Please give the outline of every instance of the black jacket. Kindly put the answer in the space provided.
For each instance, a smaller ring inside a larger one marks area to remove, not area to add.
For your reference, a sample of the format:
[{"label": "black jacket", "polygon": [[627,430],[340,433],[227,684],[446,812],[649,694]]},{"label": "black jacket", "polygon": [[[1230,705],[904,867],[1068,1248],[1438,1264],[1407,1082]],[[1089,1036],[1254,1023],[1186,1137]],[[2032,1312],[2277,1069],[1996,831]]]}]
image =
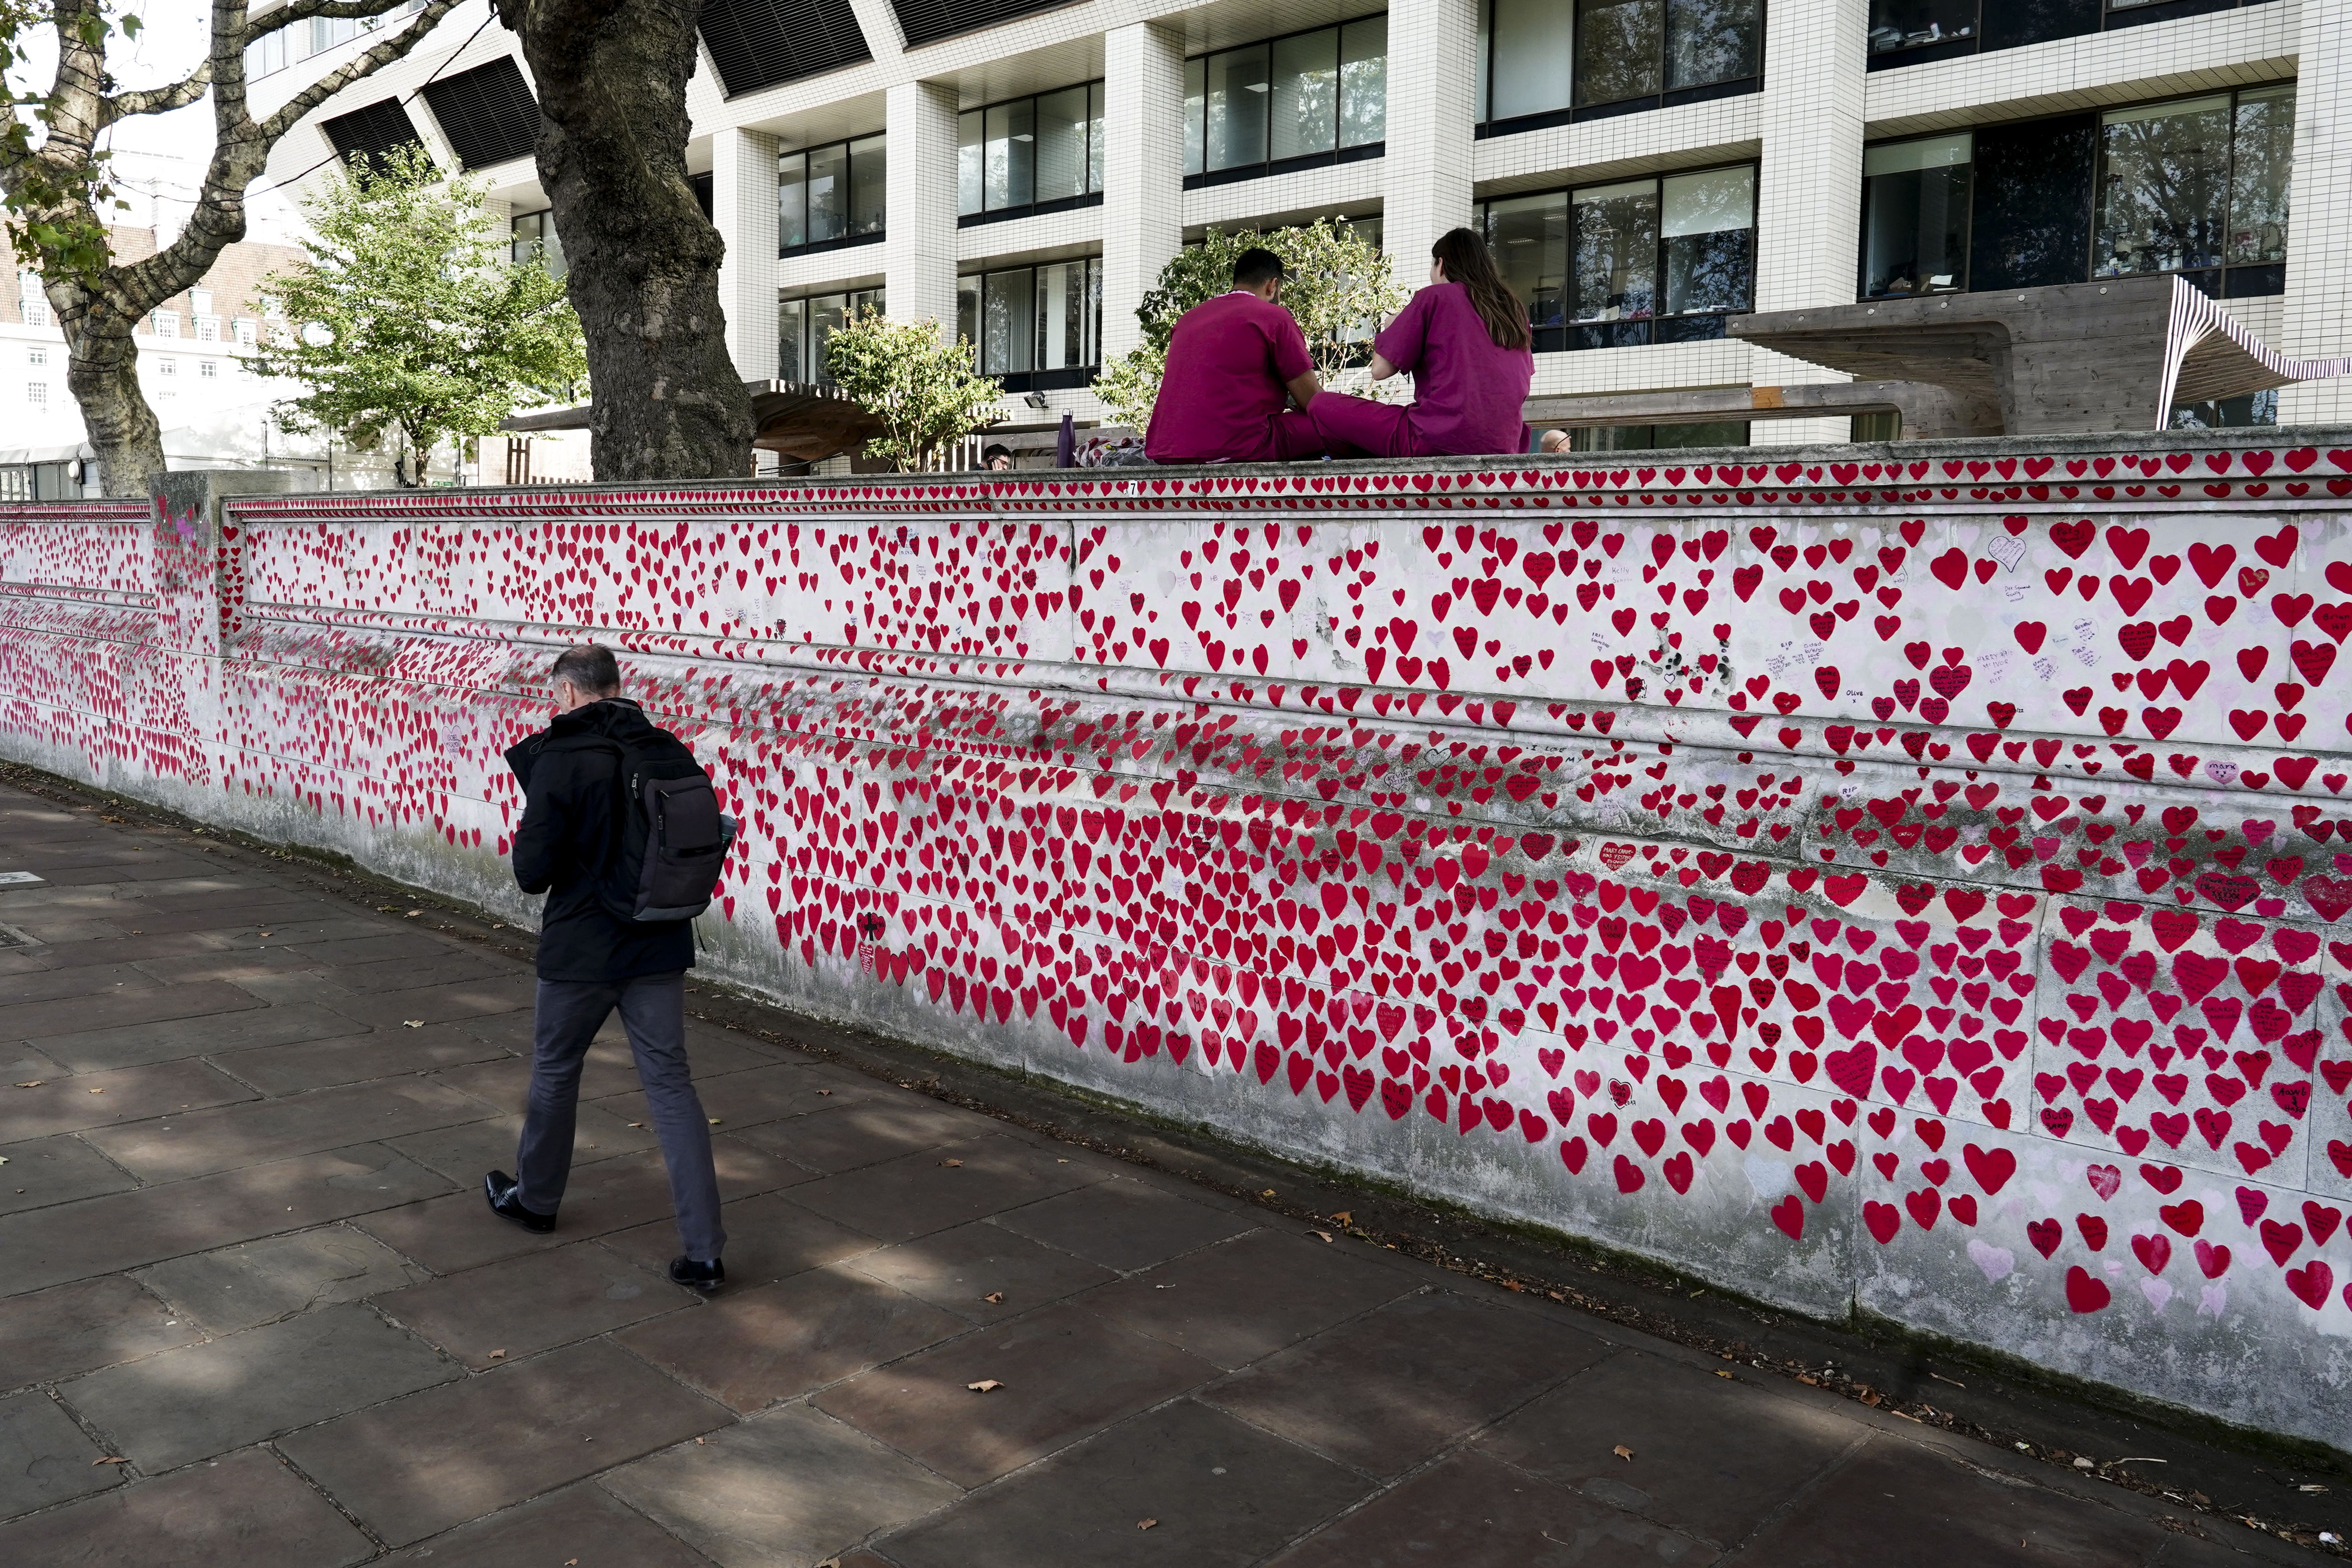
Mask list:
[{"label": "black jacket", "polygon": [[541,980],[611,982],[683,971],[695,963],[691,921],[637,924],[622,921],[604,909],[596,893],[619,851],[618,753],[609,748],[576,743],[594,735],[639,740],[656,731],[635,701],[614,697],[557,716],[550,727],[508,751],[507,760],[525,791],[527,803],[512,847],[514,875],[524,893],[546,892],[536,969]]}]

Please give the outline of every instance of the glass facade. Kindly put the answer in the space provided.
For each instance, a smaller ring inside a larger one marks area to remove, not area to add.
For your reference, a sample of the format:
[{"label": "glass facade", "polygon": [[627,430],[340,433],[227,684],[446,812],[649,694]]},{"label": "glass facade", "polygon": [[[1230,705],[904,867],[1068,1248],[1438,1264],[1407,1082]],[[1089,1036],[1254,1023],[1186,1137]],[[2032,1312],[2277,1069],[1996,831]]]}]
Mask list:
[{"label": "glass facade", "polygon": [[1385,138],[1387,17],[1381,16],[1194,58],[1187,63],[1185,174],[1192,184],[1249,177],[1380,153]]},{"label": "glass facade", "polygon": [[1865,149],[1860,295],[1867,300],[1955,290],[2036,287],[2147,273],[2178,272],[2216,298],[2256,297],[2284,292],[2294,109],[2293,85],[2280,85],[1874,146]]},{"label": "glass facade", "polygon": [[1102,276],[1100,258],[1087,258],[966,274],[958,279],[958,326],[961,336],[973,345],[981,374],[1004,378],[1006,389],[1014,392],[1088,385],[1100,363]]},{"label": "glass facade", "polygon": [[783,300],[780,305],[780,380],[830,384],[834,379],[826,364],[825,349],[833,333],[853,318],[869,310],[877,313],[887,313],[886,294],[880,288]]},{"label": "glass facade", "polygon": [[1098,81],[963,112],[959,117],[959,218],[964,225],[1066,208],[1101,199],[1103,84]]},{"label": "glass facade", "polygon": [[887,215],[887,136],[879,134],[782,154],[778,160],[779,253],[856,244],[879,239],[885,232]]},{"label": "glass facade", "polygon": [[1711,422],[1706,423],[1580,427],[1570,430],[1570,449],[1573,451],[1597,452],[1749,446],[1750,427],[1747,422]]},{"label": "glass facade", "polygon": [[1748,310],[1753,289],[1756,166],[1743,165],[1490,201],[1484,205],[1483,225],[1503,276],[1527,304],[1538,353],[1720,338],[1724,315]]},{"label": "glass facade", "polygon": [[1484,134],[1605,116],[1754,90],[1761,81],[1764,0],[1489,0],[1482,15],[1478,118]]},{"label": "glass facade", "polygon": [[561,279],[566,276],[568,268],[550,209],[514,216],[510,221],[510,260],[517,265],[534,263],[542,267],[549,276]]},{"label": "glass facade", "polygon": [[2260,0],[1871,0],[1868,36],[1869,68],[1874,70],[2097,33],[2105,30],[2263,3]]}]

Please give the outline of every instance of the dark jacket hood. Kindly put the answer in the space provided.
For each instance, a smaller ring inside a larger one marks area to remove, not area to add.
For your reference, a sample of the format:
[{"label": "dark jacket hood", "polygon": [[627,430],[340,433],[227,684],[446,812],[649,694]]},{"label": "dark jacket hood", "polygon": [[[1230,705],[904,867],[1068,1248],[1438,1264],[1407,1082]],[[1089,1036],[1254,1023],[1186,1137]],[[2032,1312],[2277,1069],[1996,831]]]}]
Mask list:
[{"label": "dark jacket hood", "polygon": [[551,743],[598,737],[630,743],[640,742],[656,729],[636,701],[620,696],[598,700],[556,716],[547,729],[526,737],[503,753],[512,771],[527,790],[534,760]]}]

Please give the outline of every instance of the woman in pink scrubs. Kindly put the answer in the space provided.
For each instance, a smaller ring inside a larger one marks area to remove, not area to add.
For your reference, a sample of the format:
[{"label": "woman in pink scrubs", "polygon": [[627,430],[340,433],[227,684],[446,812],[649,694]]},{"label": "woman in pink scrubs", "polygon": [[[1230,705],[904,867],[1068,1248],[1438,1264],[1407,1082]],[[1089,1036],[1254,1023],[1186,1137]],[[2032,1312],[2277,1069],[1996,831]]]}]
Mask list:
[{"label": "woman in pink scrubs", "polygon": [[1329,391],[1318,392],[1307,410],[1335,456],[1404,457],[1524,453],[1528,447],[1523,409],[1534,371],[1526,307],[1497,274],[1486,243],[1465,226],[1447,232],[1433,246],[1431,281],[1374,340],[1370,378],[1377,383],[1401,372],[1414,375],[1415,402],[1392,405]]}]

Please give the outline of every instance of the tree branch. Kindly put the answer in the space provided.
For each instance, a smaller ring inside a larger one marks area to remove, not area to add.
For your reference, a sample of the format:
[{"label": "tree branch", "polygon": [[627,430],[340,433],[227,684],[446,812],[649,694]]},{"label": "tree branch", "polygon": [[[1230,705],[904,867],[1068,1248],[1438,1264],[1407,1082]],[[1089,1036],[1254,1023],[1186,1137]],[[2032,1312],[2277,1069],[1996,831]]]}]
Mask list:
[{"label": "tree branch", "polygon": [[[309,112],[347,87],[407,54],[455,6],[458,0],[433,0],[409,25],[303,90],[260,124],[259,132],[264,147],[271,146]],[[295,0],[298,6],[306,0]]]},{"label": "tree branch", "polygon": [[249,21],[245,43],[249,44],[268,35],[312,17],[359,20],[383,16],[404,0],[291,0]]},{"label": "tree branch", "polygon": [[200,101],[209,88],[213,71],[209,59],[183,80],[168,86],[116,94],[100,101],[100,125],[108,125],[130,117],[167,112]]}]

